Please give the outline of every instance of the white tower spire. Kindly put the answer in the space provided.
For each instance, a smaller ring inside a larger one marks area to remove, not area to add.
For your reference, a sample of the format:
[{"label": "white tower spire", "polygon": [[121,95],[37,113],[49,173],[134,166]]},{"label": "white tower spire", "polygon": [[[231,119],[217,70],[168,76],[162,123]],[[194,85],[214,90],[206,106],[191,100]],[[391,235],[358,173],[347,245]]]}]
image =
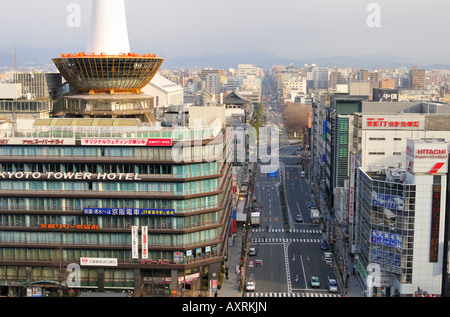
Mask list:
[{"label": "white tower spire", "polygon": [[107,55],[118,55],[122,53],[131,53],[128,35],[125,10],[125,0],[92,0],[92,13],[90,34],[86,53],[89,54],[93,53],[99,55],[103,53]]}]

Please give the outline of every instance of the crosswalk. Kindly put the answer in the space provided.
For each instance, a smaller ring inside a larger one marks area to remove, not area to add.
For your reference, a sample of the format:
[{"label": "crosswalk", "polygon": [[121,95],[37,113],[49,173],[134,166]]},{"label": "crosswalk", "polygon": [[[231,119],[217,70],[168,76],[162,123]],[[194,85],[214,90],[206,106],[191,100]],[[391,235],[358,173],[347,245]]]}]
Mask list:
[{"label": "crosswalk", "polygon": [[299,168],[299,170],[302,166],[301,165],[293,164],[280,165],[272,164],[265,165],[263,164],[258,164],[258,167],[261,168],[270,169],[274,171],[279,169],[277,168]]},{"label": "crosswalk", "polygon": [[[260,237],[251,237],[249,242],[256,243],[290,243],[294,242],[307,243],[320,243],[322,238],[305,238],[283,237],[267,237],[264,236]],[[253,228],[252,231],[254,233],[294,233],[315,234],[322,234],[321,230],[315,229],[271,229]]]},{"label": "crosswalk", "polygon": [[304,233],[317,234],[321,234],[322,232],[321,230],[317,229],[269,229],[257,228],[253,228],[252,231],[253,232],[257,233],[258,232],[280,233],[286,232],[293,233]]},{"label": "crosswalk", "polygon": [[247,292],[246,294],[245,292],[245,297],[340,297],[341,295],[336,293],[320,292],[313,292],[315,293],[309,292],[251,292]]},{"label": "crosswalk", "polygon": [[261,237],[259,238],[252,238],[251,237],[250,242],[255,243],[290,243],[294,242],[307,243],[320,243],[321,239],[300,238],[275,238]]}]

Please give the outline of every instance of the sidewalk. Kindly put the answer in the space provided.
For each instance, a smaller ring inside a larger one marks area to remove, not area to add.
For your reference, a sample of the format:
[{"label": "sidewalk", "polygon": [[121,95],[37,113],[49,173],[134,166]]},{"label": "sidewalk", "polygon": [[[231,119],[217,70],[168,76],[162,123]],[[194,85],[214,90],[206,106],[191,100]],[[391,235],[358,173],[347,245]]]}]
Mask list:
[{"label": "sidewalk", "polygon": [[[360,278],[361,277],[357,276],[358,273],[354,274],[350,273],[349,275],[349,279],[347,284],[348,288],[347,287],[347,292],[346,294],[344,289],[341,293],[342,293],[344,297],[364,297],[364,290],[361,283]],[[350,260],[349,265],[351,269],[351,272],[353,272],[353,262],[351,261]]]},{"label": "sidewalk", "polygon": [[241,297],[243,292],[239,290],[239,277],[236,272],[236,268],[240,269],[239,268],[239,264],[241,255],[242,237],[243,233],[238,226],[237,232],[234,238],[229,236],[228,241],[228,260],[224,263],[229,267],[228,276],[228,280],[224,277],[222,282],[222,286],[219,292],[218,297]]}]

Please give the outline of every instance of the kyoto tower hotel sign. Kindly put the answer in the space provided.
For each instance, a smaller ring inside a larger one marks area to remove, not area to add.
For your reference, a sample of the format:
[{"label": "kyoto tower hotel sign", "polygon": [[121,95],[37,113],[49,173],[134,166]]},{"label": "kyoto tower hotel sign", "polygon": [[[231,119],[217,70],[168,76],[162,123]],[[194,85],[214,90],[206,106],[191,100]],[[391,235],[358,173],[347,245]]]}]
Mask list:
[{"label": "kyoto tower hotel sign", "polygon": [[61,54],[60,58],[53,59],[56,66],[71,87],[76,89],[78,93],[87,93],[91,94],[104,93],[112,94],[123,93],[141,93],[141,89],[148,84],[155,75],[163,62],[163,58],[159,58],[154,54],[146,54],[142,55],[131,52],[128,36],[124,0],[93,0],[91,28],[86,52],[71,54]]}]

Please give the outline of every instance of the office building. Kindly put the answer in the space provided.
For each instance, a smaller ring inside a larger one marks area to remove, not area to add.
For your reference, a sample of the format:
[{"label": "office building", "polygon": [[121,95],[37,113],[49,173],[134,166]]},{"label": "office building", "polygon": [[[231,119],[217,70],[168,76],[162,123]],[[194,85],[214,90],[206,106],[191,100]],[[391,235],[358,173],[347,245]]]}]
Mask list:
[{"label": "office building", "polygon": [[0,142],[0,291],[11,296],[43,296],[84,292],[112,292],[129,293],[135,296],[197,296],[204,290],[216,291],[231,227],[231,188],[230,137],[224,122],[209,112],[203,110],[202,123],[180,129],[163,127],[150,118],[154,97],[140,92],[154,76],[163,60],[152,55],[130,53],[125,21],[124,0],[93,0],[94,21],[87,53],[65,54],[53,60],[63,76],[76,92],[64,97],[67,113],[65,118],[38,119],[27,129],[19,130],[14,126],[2,132]]},{"label": "office building", "polygon": [[328,89],[329,85],[329,72],[328,68],[322,68],[318,67],[313,70],[314,89]]},{"label": "office building", "polygon": [[24,73],[14,72],[8,76],[6,82],[0,84],[0,116],[11,124],[18,128],[29,127],[36,118],[49,118],[54,108],[54,100],[58,96],[62,83],[62,79],[61,74],[37,72],[30,72]]},{"label": "office building", "polygon": [[363,167],[358,169],[358,178],[355,215],[357,229],[356,246],[357,269],[365,284],[369,297],[401,296],[408,297],[425,294],[432,296],[441,296],[446,274],[448,244],[446,240],[446,219],[448,142],[436,140],[408,140],[406,148],[407,156],[405,162],[406,168],[375,168]]},{"label": "office building", "polygon": [[[450,141],[450,112],[430,113],[426,113],[427,104],[422,104],[426,111],[403,113],[374,113],[370,112],[362,113],[359,112],[354,114],[353,123],[354,126],[352,138],[353,140],[352,149],[356,151],[356,165],[364,167],[403,167],[406,159],[406,143],[408,140],[415,139],[419,140],[424,139],[435,138]],[[439,106],[439,111],[450,110],[448,106]]]},{"label": "office building", "polygon": [[426,83],[425,70],[421,69],[420,69],[416,66],[411,68],[409,72],[409,88],[413,90],[421,90],[425,89],[426,85]]},{"label": "office building", "polygon": [[[220,126],[180,131],[176,129],[150,127],[142,124],[139,119],[40,119],[35,122],[33,131],[22,134],[10,130],[13,137],[4,137],[0,140],[1,162],[0,203],[1,224],[0,237],[0,286],[9,288],[10,294],[25,296],[26,290],[47,283],[42,292],[56,293],[61,284],[65,291],[130,291],[137,295],[170,296],[174,290],[179,295],[182,289],[197,291],[214,279],[213,272],[219,274],[226,247],[230,214],[230,164],[221,159],[224,147],[222,139],[214,140],[220,130]],[[79,284],[71,288],[60,268],[65,268],[72,264],[81,265]],[[148,237],[148,245],[134,244],[132,237],[132,228],[139,228],[140,237]],[[193,141],[204,135],[210,136],[203,140],[201,146],[192,147]],[[94,261],[108,261],[114,264],[98,265]]]},{"label": "office building", "polygon": [[[330,199],[328,203],[333,204],[333,190],[337,187],[343,187],[345,182],[349,175],[350,157],[351,150],[364,151],[365,159],[369,157],[373,158],[370,164],[377,162],[381,165],[387,163],[386,158],[389,162],[389,166],[395,166],[403,161],[404,153],[399,147],[404,146],[405,141],[414,137],[422,138],[429,137],[445,137],[446,131],[450,131],[450,127],[447,123],[447,119],[450,112],[450,106],[446,104],[416,102],[374,101],[368,101],[366,96],[350,96],[342,94],[335,94],[330,97],[329,107],[321,107],[326,115],[323,125],[326,129],[325,146],[325,176],[326,194]],[[320,127],[315,125],[313,135],[323,134],[324,130]],[[363,158],[358,158],[358,166],[368,166],[369,162],[362,162]],[[419,126],[410,126],[411,122],[417,122],[423,120]],[[380,126],[370,126],[372,121],[377,123],[382,122]],[[357,116],[353,115],[357,113],[364,116],[364,122]],[[393,140],[395,137],[401,141]]]}]

